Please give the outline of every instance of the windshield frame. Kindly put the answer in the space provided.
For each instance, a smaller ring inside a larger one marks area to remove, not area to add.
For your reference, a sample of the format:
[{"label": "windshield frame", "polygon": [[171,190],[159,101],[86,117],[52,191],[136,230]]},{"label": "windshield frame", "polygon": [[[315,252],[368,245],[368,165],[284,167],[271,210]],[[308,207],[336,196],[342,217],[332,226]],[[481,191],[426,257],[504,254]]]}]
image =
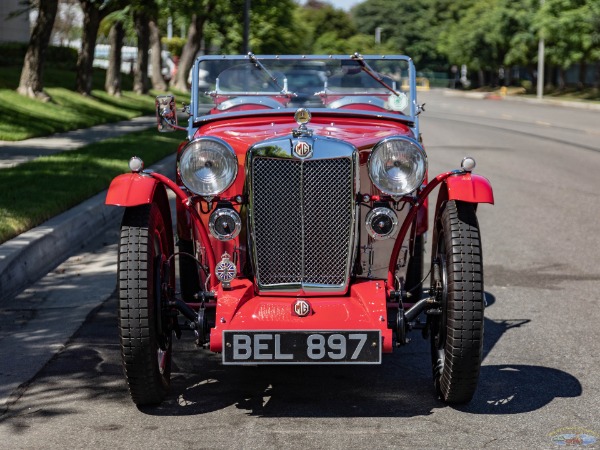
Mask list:
[{"label": "windshield frame", "polygon": [[259,110],[253,111],[212,113],[207,115],[199,114],[200,91],[199,86],[199,70],[203,62],[210,61],[236,61],[245,62],[256,65],[259,69],[263,66],[262,62],[275,61],[322,61],[326,60],[339,61],[355,61],[359,57],[369,66],[369,61],[381,61],[385,60],[405,62],[408,68],[409,82],[408,88],[409,100],[408,112],[376,112],[350,109],[342,110],[330,108],[309,108],[313,114],[328,114],[346,116],[350,114],[356,116],[379,117],[407,122],[414,130],[416,135],[419,135],[418,117],[420,110],[417,101],[416,78],[416,71],[413,60],[405,55],[267,55],[255,55],[250,53],[246,55],[204,55],[197,58],[194,64],[193,69],[189,126],[189,134],[193,133],[193,129],[202,123],[221,119],[225,116],[232,119],[243,117],[261,115],[278,115],[282,113],[289,113],[295,111],[298,107],[285,107],[275,110],[263,111]]}]

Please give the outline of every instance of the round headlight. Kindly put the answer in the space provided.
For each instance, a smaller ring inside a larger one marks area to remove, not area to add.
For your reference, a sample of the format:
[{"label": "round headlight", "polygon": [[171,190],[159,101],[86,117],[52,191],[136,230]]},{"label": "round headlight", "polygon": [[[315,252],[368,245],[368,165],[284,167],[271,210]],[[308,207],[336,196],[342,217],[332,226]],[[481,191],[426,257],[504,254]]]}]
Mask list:
[{"label": "round headlight", "polygon": [[413,139],[406,137],[393,137],[380,142],[374,147],[369,159],[369,175],[373,184],[383,192],[393,196],[400,196],[409,194],[421,186],[425,177],[427,166],[427,159],[423,148]]},{"label": "round headlight", "polygon": [[180,158],[179,169],[182,182],[191,191],[202,196],[215,196],[226,190],[233,182],[237,174],[238,166],[237,158],[232,148],[220,139],[204,137],[190,142],[184,149]]}]

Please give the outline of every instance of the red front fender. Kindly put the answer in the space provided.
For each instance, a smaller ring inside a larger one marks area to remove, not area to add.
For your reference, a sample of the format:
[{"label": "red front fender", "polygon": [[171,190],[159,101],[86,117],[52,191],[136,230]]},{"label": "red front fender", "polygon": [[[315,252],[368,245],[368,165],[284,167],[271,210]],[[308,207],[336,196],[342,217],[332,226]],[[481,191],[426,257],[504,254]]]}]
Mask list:
[{"label": "red front fender", "polygon": [[[437,186],[441,184],[437,200],[435,218],[438,219],[440,209],[443,203],[449,200],[456,200],[474,203],[494,203],[493,192],[490,182],[484,177],[460,171],[453,171],[440,174],[428,183],[424,189],[419,193],[416,204],[423,204],[429,195]],[[396,239],[390,259],[388,270],[387,286],[388,290],[393,290],[395,285],[395,275],[396,266],[401,246],[414,219],[421,208],[412,207],[410,210],[401,227]]]},{"label": "red front fender", "polygon": [[447,192],[447,200],[455,200],[473,203],[494,203],[493,191],[490,182],[484,177],[466,172],[465,174],[449,176],[445,181]]},{"label": "red front fender", "polygon": [[129,173],[120,175],[113,179],[109,187],[105,203],[108,205],[114,205],[128,207],[151,203],[157,186],[160,183],[156,179],[150,176],[137,173]]}]

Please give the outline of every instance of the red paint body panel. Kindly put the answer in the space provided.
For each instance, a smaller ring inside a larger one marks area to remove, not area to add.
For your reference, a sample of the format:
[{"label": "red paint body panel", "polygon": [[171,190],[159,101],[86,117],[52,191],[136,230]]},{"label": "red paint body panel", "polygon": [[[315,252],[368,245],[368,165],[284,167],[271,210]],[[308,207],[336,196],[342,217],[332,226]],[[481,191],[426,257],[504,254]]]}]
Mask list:
[{"label": "red paint body panel", "polygon": [[474,203],[494,203],[493,191],[490,182],[484,177],[469,173],[461,175],[451,176],[446,179],[446,183],[447,187],[449,200],[456,200]]},{"label": "red paint body panel", "polygon": [[237,279],[231,282],[231,290],[223,291],[219,284],[217,292],[217,306],[216,327],[211,329],[210,349],[215,352],[222,352],[222,335],[224,330],[266,330],[270,331],[283,330],[380,330],[382,338],[382,352],[387,353],[392,352],[392,330],[387,328],[386,291],[383,281],[363,280],[351,285],[349,295],[342,297],[312,297],[308,299],[313,312],[305,317],[298,317],[292,313],[293,297],[255,296],[252,281],[245,279]]},{"label": "red paint body panel", "polygon": [[[396,135],[412,135],[409,128],[401,122],[389,120],[343,117],[323,117],[315,113],[309,125],[309,129],[313,130],[315,136],[334,137],[351,143],[360,149],[369,148],[385,137]],[[248,118],[237,120],[234,125],[230,120],[225,119],[208,123],[198,129],[194,137],[207,136],[221,137],[233,146],[236,153],[241,151],[245,152],[248,147],[256,142],[266,139],[288,135],[298,126],[291,116],[274,115],[274,116]]]},{"label": "red paint body panel", "polygon": [[149,176],[136,173],[129,173],[120,175],[113,179],[109,187],[105,203],[109,205],[114,205],[128,207],[151,203],[156,187],[159,183],[157,180]]}]

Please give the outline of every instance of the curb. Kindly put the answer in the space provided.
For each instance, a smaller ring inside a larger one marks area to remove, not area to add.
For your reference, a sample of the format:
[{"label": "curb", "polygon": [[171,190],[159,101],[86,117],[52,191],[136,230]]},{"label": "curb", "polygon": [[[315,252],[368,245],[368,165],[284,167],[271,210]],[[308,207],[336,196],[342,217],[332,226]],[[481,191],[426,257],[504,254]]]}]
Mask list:
[{"label": "curb", "polygon": [[[77,206],[10,240],[0,245],[0,300],[9,300],[53,269],[91,240],[110,225],[114,224],[123,215],[123,208],[104,204],[107,189],[83,202]],[[175,153],[154,164],[151,169],[162,172],[172,172],[175,166]]]},{"label": "curb", "polygon": [[7,299],[15,296],[26,287],[36,281],[57,266],[76,250],[87,243],[95,234],[104,230],[108,224],[116,220],[122,212],[118,209],[104,205],[105,191],[85,201],[76,207],[45,222],[41,225],[6,242],[0,246],[0,298]]}]

